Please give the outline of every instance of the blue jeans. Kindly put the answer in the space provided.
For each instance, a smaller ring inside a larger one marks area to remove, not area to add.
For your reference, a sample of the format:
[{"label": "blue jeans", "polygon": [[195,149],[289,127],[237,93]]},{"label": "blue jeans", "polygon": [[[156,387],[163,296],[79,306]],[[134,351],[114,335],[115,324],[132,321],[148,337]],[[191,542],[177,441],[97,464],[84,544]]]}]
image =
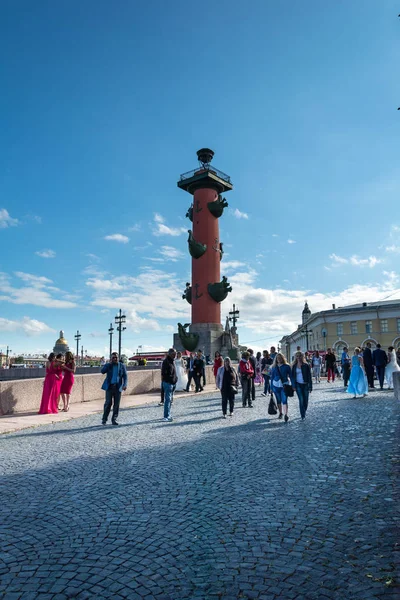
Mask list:
[{"label": "blue jeans", "polygon": [[162,384],[164,392],[164,418],[170,418],[171,416],[171,404],[173,397],[174,385],[171,384],[166,382],[163,382]]},{"label": "blue jeans", "polygon": [[266,395],[270,389],[270,375],[264,374],[263,373],[264,383],[264,394]]},{"label": "blue jeans", "polygon": [[306,384],[296,383],[296,392],[298,396],[299,402],[299,406],[301,417],[301,418],[305,418],[306,412],[308,407],[309,393],[309,389],[308,384]]},{"label": "blue jeans", "polygon": [[287,404],[287,398],[282,387],[275,387],[273,384],[273,391],[276,397],[278,405],[279,404]]}]

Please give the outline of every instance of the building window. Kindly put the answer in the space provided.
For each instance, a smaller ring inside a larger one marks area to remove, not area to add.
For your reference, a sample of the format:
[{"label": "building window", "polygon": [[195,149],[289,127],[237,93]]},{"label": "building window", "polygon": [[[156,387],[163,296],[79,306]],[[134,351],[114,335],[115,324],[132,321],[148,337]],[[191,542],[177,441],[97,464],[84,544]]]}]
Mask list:
[{"label": "building window", "polygon": [[337,335],[339,336],[343,335],[343,323],[337,323]]},{"label": "building window", "polygon": [[388,320],[386,319],[382,319],[381,322],[381,332],[383,333],[387,333],[388,331]]},{"label": "building window", "polygon": [[350,327],[350,332],[353,336],[354,335],[358,333],[357,328],[357,322],[351,322]]},{"label": "building window", "polygon": [[397,318],[397,332],[399,332],[400,334],[400,318]]},{"label": "building window", "polygon": [[372,321],[366,321],[365,324],[366,332],[367,334],[371,334],[372,332]]}]

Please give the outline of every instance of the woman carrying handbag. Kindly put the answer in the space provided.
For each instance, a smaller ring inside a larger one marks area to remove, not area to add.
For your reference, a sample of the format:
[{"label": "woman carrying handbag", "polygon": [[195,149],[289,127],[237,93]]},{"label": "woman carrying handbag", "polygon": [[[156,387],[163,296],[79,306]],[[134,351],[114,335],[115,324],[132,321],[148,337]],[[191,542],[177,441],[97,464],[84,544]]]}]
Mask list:
[{"label": "woman carrying handbag", "polygon": [[235,396],[238,392],[238,375],[231,363],[231,359],[228,357],[224,359],[224,365],[218,369],[217,374],[216,381],[218,389],[221,391],[222,403],[222,408],[223,418],[226,418],[227,412],[227,406],[229,401],[229,408],[230,412],[228,416],[232,417],[234,409],[234,404]]},{"label": "woman carrying handbag", "polygon": [[287,397],[293,396],[294,392],[290,382],[291,376],[291,369],[282,353],[278,353],[275,358],[271,372],[271,386],[277,400],[279,413],[278,418],[281,419],[283,415],[282,412],[282,405],[283,407],[285,423],[289,420],[288,413]]}]

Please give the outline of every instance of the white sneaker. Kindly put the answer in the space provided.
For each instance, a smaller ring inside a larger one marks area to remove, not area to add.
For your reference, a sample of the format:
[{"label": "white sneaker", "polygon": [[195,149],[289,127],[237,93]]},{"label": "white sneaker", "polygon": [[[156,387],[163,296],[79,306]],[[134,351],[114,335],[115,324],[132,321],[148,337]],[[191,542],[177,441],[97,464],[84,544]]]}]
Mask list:
[{"label": "white sneaker", "polygon": [[172,419],[174,418],[171,417],[167,418],[168,423],[169,422],[172,422],[174,420]]},{"label": "white sneaker", "polygon": [[167,422],[170,420],[167,418],[163,418],[162,420],[163,422]]},{"label": "white sneaker", "polygon": [[262,392],[261,395],[263,397],[267,396],[266,395],[266,394]]}]

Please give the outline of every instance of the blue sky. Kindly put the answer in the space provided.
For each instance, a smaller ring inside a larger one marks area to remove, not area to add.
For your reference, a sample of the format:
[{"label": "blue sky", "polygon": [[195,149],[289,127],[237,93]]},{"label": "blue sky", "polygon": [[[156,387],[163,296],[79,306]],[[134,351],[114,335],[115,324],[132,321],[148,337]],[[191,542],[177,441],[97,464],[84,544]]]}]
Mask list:
[{"label": "blue sky", "polygon": [[354,302],[400,297],[399,126],[400,85],[398,76],[400,24],[397,1],[381,0],[278,2],[270,0],[251,0],[246,5],[231,0],[147,2],[89,0],[66,2],[4,0],[0,8],[0,48],[3,62],[0,74],[0,238],[2,245],[0,300],[0,350],[8,344],[17,352],[49,351],[62,327],[69,342],[79,328],[85,350],[104,353],[108,345],[107,328],[121,306],[129,320],[123,345],[128,353],[141,346],[158,349],[170,345],[177,321],[188,321],[188,306],[180,297],[190,272],[185,215],[191,197],[175,186],[180,174],[197,166],[195,151],[205,145],[215,150],[215,166],[232,176],[235,189],[226,196],[230,206],[219,223],[226,252],[221,268],[235,288],[222,307],[224,317],[234,300],[241,308],[240,341],[261,349],[292,330],[299,320],[305,298],[313,311]]}]

